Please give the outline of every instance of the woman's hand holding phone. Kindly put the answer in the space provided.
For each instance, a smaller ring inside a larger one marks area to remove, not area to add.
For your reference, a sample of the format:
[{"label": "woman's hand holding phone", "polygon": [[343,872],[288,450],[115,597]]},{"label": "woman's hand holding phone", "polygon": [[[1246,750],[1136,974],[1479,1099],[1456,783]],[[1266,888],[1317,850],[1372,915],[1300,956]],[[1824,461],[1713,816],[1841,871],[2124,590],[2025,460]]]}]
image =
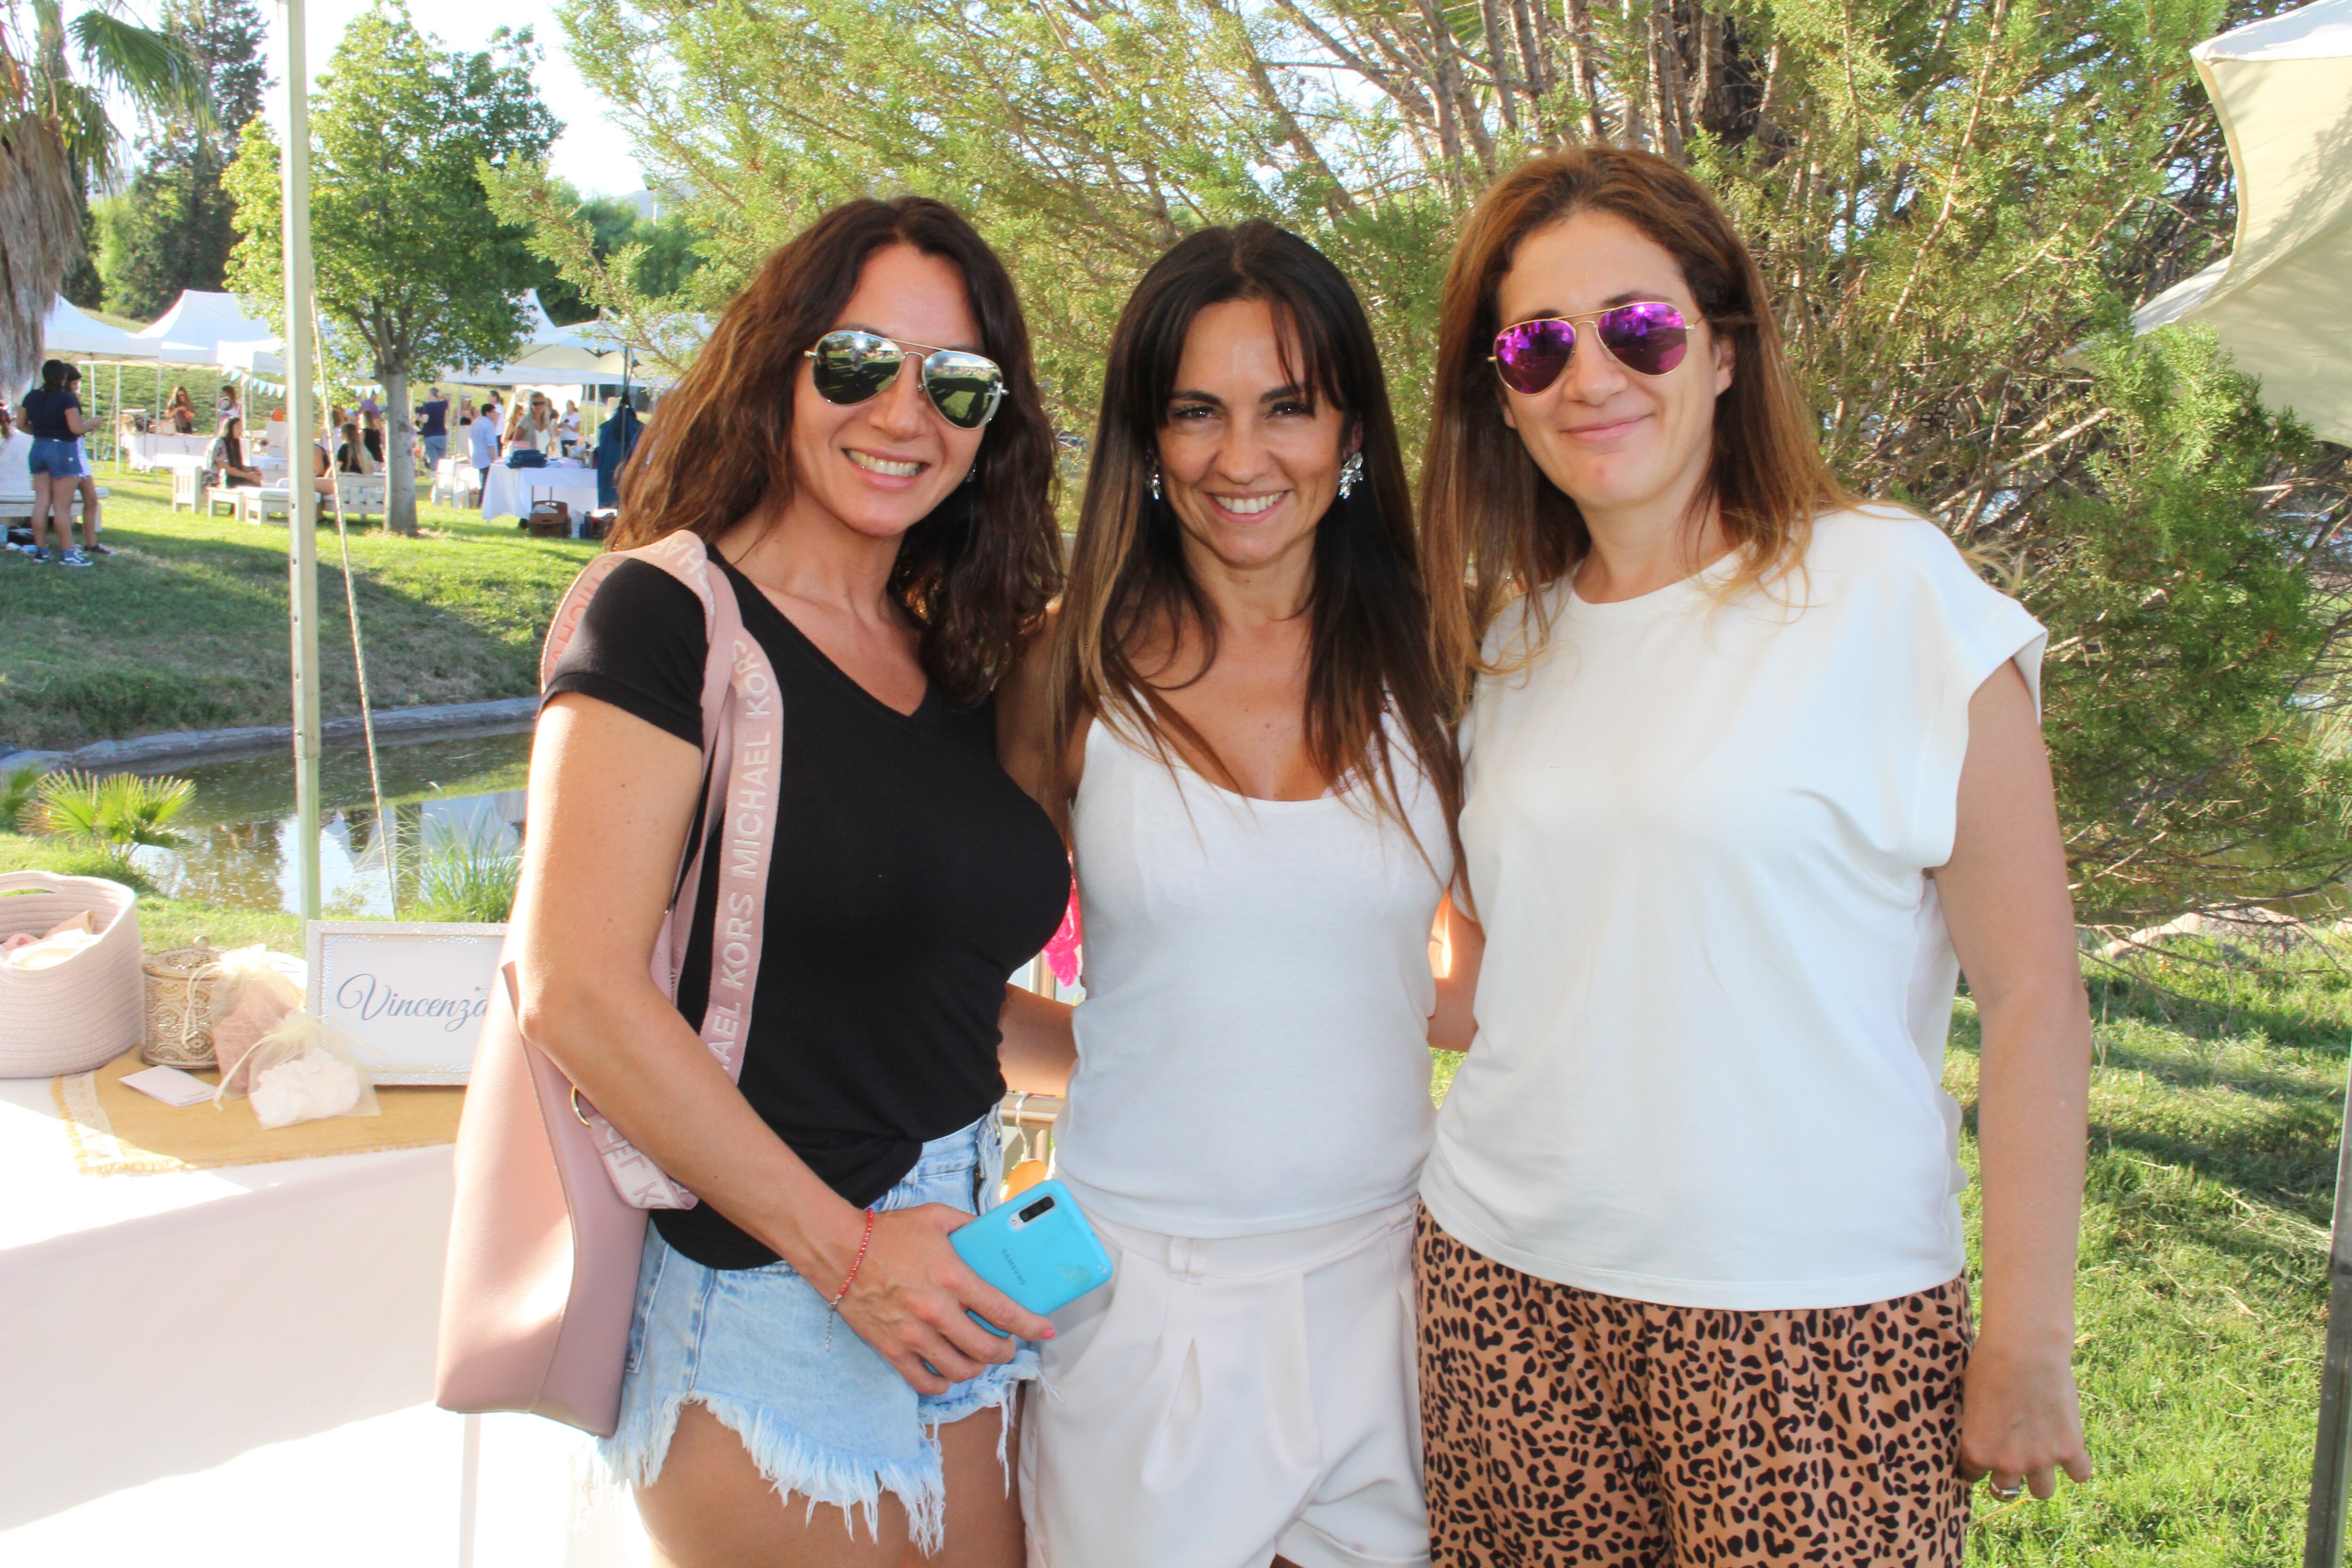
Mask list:
[{"label": "woman's hand holding phone", "polygon": [[[838,1310],[845,1322],[921,1394],[942,1394],[951,1384],[978,1375],[984,1365],[1007,1363],[1017,1352],[1019,1340],[1040,1341],[1054,1337],[1050,1321],[1025,1310],[980,1279],[953,1249],[948,1236],[973,1217],[949,1205],[929,1204],[876,1215],[871,1242]],[[1017,1337],[999,1337],[965,1314],[970,1310]]]}]

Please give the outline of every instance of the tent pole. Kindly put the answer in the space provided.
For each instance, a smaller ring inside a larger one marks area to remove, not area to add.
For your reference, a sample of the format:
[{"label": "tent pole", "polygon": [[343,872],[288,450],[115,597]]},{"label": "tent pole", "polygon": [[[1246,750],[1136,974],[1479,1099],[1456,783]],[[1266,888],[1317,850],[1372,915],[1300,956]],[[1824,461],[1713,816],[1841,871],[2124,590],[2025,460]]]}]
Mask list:
[{"label": "tent pole", "polygon": [[124,470],[121,398],[121,362],[118,359],[115,363],[115,394],[113,403],[113,457],[118,478]]},{"label": "tent pole", "polygon": [[2340,1146],[2328,1271],[2329,1292],[2317,1434],[2306,1514],[2305,1568],[2338,1568],[2343,1557],[2347,1497],[2352,1495],[2352,1092],[2347,1092]]},{"label": "tent pole", "polygon": [[[289,449],[288,465],[292,685],[296,773],[296,853],[299,913],[308,921],[320,917],[320,655],[315,487],[310,481],[307,462],[294,460]],[[310,225],[310,157],[304,0],[282,0],[286,22],[288,119],[283,173],[283,214],[289,448],[313,423],[313,285]]]}]

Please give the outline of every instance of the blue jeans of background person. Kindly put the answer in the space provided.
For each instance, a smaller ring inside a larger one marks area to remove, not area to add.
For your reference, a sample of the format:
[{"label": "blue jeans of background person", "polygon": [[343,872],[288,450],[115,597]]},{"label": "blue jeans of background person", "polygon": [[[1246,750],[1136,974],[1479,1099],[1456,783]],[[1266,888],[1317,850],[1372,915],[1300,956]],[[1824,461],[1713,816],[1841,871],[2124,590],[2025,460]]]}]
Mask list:
[{"label": "blue jeans of background person", "polygon": [[447,439],[446,436],[424,436],[421,440],[428,472],[436,470],[446,453]]},{"label": "blue jeans of background person", "polygon": [[[1038,1352],[1024,1342],[1010,1363],[992,1366],[939,1395],[920,1394],[845,1323],[830,1321],[827,1299],[783,1262],[750,1269],[712,1269],[677,1253],[649,1226],[643,1255],[616,1433],[597,1445],[607,1476],[635,1487],[658,1479],[682,1405],[698,1402],[740,1438],[762,1475],[782,1493],[777,1506],[830,1503],[873,1531],[885,1490],[903,1504],[916,1545],[927,1555],[938,1551],[944,1514],[944,1468],[936,1428],[1010,1401],[1021,1382],[1039,1375]],[[937,1202],[973,1214],[994,1205],[1003,1157],[993,1111],[964,1129],[925,1143],[910,1171],[873,1206],[883,1213]]]},{"label": "blue jeans of background person", "polygon": [[28,458],[28,472],[34,475],[47,474],[59,479],[78,479],[89,472],[82,458],[79,442],[76,439],[35,438]]}]

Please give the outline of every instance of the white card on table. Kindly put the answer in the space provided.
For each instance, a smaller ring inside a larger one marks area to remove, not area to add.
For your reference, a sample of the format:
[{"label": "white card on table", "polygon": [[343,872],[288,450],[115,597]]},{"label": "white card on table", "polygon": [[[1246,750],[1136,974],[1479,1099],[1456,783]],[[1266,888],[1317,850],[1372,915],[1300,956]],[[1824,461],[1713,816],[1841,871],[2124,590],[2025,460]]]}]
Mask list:
[{"label": "white card on table", "polygon": [[212,1100],[216,1092],[215,1087],[180,1069],[163,1066],[155,1066],[123,1077],[120,1081],[125,1086],[174,1107],[187,1107]]}]

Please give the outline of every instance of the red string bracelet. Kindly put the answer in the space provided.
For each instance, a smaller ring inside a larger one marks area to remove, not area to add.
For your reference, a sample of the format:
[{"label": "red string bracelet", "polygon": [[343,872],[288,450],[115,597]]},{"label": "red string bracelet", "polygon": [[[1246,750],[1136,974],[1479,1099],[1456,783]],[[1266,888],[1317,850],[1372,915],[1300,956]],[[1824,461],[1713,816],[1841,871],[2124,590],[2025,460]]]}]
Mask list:
[{"label": "red string bracelet", "polygon": [[877,1216],[876,1210],[870,1207],[866,1210],[866,1221],[864,1234],[855,1258],[839,1289],[828,1303],[828,1317],[824,1339],[824,1348],[829,1351],[833,1320],[837,1318],[839,1306],[848,1292],[869,1248]]}]

